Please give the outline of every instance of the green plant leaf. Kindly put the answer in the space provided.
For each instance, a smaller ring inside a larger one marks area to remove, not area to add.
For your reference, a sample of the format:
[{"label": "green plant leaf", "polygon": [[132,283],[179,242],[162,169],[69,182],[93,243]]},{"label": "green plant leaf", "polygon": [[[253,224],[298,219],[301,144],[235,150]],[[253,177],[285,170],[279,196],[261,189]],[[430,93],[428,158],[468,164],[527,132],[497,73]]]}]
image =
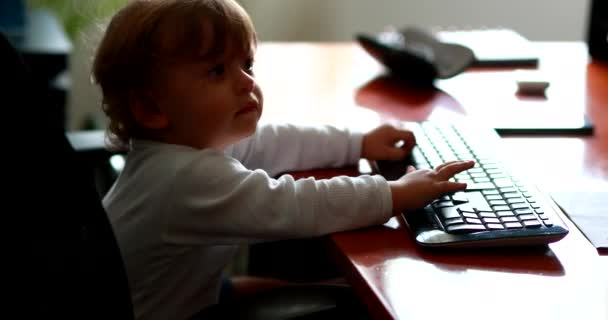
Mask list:
[{"label": "green plant leaf", "polygon": [[127,3],[128,0],[28,0],[27,3],[29,9],[48,9],[54,12],[62,23],[69,37],[73,40],[77,38],[82,30],[87,26],[111,15]]}]

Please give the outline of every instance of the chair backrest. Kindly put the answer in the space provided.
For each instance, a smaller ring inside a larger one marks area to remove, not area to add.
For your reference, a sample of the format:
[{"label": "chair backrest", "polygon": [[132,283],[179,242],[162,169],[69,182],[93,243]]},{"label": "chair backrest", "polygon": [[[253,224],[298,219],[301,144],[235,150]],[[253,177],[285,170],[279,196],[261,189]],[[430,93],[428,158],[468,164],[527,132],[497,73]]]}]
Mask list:
[{"label": "chair backrest", "polygon": [[125,268],[114,234],[94,184],[92,169],[82,162],[68,141],[61,123],[48,120],[57,118],[50,114],[58,109],[51,106],[46,98],[45,86],[35,83],[18,52],[0,32],[0,77],[4,78],[0,87],[0,101],[8,131],[12,133],[3,147],[11,154],[3,152],[6,175],[4,181],[10,189],[3,196],[17,208],[13,213],[18,215],[17,224],[7,223],[15,232],[17,246],[5,261],[9,262],[9,274],[17,286],[11,297],[26,306],[20,308],[21,318],[28,318],[33,315],[56,316],[61,318],[98,319],[133,319],[133,311]]}]

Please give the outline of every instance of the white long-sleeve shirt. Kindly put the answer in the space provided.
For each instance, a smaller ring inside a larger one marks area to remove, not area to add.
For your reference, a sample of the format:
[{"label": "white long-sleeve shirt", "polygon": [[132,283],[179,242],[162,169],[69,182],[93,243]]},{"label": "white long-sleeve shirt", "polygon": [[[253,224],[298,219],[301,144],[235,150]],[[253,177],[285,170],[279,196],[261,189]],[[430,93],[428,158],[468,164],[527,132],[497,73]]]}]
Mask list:
[{"label": "white long-sleeve shirt", "polygon": [[285,125],[260,127],[255,135],[222,151],[207,149],[201,150],[184,146],[137,140],[133,141],[124,169],[103,202],[113,226],[124,260],[131,289],[136,317],[140,319],[185,319],[205,307],[217,302],[222,270],[232,259],[238,244],[257,241],[316,236],[383,223],[393,214],[390,189],[386,180],[379,176],[340,177],[324,180],[308,178],[295,181],[289,174],[273,178],[277,174],[291,170],[338,167],[356,163],[360,159],[362,135],[329,127],[305,128]]}]

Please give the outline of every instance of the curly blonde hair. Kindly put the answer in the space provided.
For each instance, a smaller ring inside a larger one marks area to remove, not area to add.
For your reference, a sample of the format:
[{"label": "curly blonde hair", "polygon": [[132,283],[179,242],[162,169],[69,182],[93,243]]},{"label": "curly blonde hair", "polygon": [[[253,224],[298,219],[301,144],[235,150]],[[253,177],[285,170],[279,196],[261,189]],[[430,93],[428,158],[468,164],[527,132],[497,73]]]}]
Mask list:
[{"label": "curly blonde hair", "polygon": [[213,59],[222,55],[229,45],[242,45],[241,51],[248,52],[257,42],[255,31],[251,19],[242,7],[235,0],[136,0],[131,2],[113,16],[103,36],[94,58],[92,73],[94,82],[100,86],[102,91],[102,108],[109,119],[107,137],[111,146],[120,149],[126,149],[131,138],[145,138],[145,130],[139,126],[131,111],[133,97],[150,87],[162,68],[170,67],[171,63],[190,60]]}]

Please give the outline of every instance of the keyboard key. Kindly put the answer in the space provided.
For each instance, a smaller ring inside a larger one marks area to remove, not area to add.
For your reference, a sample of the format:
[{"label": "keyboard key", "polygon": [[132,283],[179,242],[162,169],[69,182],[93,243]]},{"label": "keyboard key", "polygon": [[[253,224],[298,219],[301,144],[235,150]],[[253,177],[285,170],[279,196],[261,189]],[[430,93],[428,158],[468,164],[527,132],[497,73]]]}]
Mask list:
[{"label": "keyboard key", "polygon": [[490,211],[479,211],[478,214],[479,217],[486,218],[495,218],[496,216],[496,214],[494,212]]},{"label": "keyboard key", "polygon": [[488,176],[492,179],[499,179],[506,178],[508,177],[504,174],[494,173],[496,174],[491,174]]},{"label": "keyboard key", "polygon": [[459,179],[469,179],[471,176],[465,172],[461,173],[459,173],[453,176],[456,178]]},{"label": "keyboard key", "polygon": [[511,212],[511,208],[509,206],[501,205],[497,205],[499,206],[495,206],[491,207],[497,212],[502,211],[507,211]]},{"label": "keyboard key", "polygon": [[500,195],[487,195],[486,198],[488,200],[503,200],[502,196]]},{"label": "keyboard key", "polygon": [[464,160],[469,159],[473,159],[475,158],[473,154],[472,154],[466,149],[464,150],[455,150],[456,154],[458,158]]},{"label": "keyboard key", "polygon": [[538,214],[538,217],[542,219],[543,220],[549,220],[549,218],[546,214],[542,213],[544,214]]},{"label": "keyboard key", "polygon": [[504,216],[506,217],[501,217],[501,220],[504,222],[502,223],[513,222],[518,222],[518,219],[516,217],[512,216]]},{"label": "keyboard key", "polygon": [[497,188],[509,187],[513,186],[513,181],[512,183],[511,179],[505,178],[500,178],[502,179],[497,179],[493,180],[493,181]]},{"label": "keyboard key", "polygon": [[482,191],[480,190],[490,189],[492,190],[496,188],[494,184],[490,182],[484,182],[480,183],[473,183],[467,184],[467,186],[466,190],[469,191],[477,190]]},{"label": "keyboard key", "polygon": [[506,206],[507,204],[508,203],[503,200],[491,200],[487,202],[492,206]]},{"label": "keyboard key", "polygon": [[462,183],[466,183],[467,185],[472,184],[475,182],[471,179],[457,179],[458,182]]},{"label": "keyboard key", "polygon": [[499,169],[489,169],[485,171],[489,174],[504,174],[503,170]]},{"label": "keyboard key", "polygon": [[492,223],[500,223],[500,220],[497,218],[483,218],[482,221],[487,224]]},{"label": "keyboard key", "polygon": [[478,217],[476,213],[468,212],[461,212],[461,215],[466,218],[472,218],[477,219]]},{"label": "keyboard key", "polygon": [[520,198],[520,197],[519,193],[515,192],[506,192],[508,193],[503,193],[502,196],[506,199],[516,198]]},{"label": "keyboard key", "polygon": [[523,221],[524,226],[530,228],[534,228],[541,227],[541,223],[537,220],[530,220],[526,221]]},{"label": "keyboard key", "polygon": [[526,203],[526,201],[522,198],[510,198],[512,199],[507,199],[507,203],[511,204]]},{"label": "keyboard key", "polygon": [[472,172],[474,173],[470,173],[470,176],[474,178],[478,178],[487,177],[489,176],[484,172]]},{"label": "keyboard key", "polygon": [[504,228],[504,226],[500,224],[492,223],[488,224],[487,223],[486,227],[491,230],[503,230]]},{"label": "keyboard key", "polygon": [[466,223],[471,224],[482,224],[482,221],[478,219],[474,218],[466,218],[465,221]]},{"label": "keyboard key", "polygon": [[529,209],[518,209],[514,210],[514,212],[516,215],[530,214],[533,214],[533,211]]},{"label": "keyboard key", "polygon": [[451,197],[452,201],[456,204],[460,204],[469,202],[469,200],[465,193],[463,192],[455,192]]},{"label": "keyboard key", "polygon": [[483,168],[487,170],[492,169],[500,169],[500,166],[498,164],[494,163],[485,163],[481,162],[483,163]]},{"label": "keyboard key", "polygon": [[537,220],[537,219],[536,215],[532,214],[525,214],[523,215],[519,215],[518,218],[522,221],[533,220]]},{"label": "keyboard key", "polygon": [[529,208],[529,205],[526,203],[514,203],[516,204],[512,204],[511,207],[512,209],[516,209]]},{"label": "keyboard key", "polygon": [[446,226],[456,224],[464,224],[464,219],[460,218],[454,218],[452,219],[448,219],[442,222]]},{"label": "keyboard key", "polygon": [[478,211],[494,211],[487,202],[484,196],[481,192],[477,191],[474,191],[470,192],[466,192],[467,197],[469,200],[469,206],[473,206]]},{"label": "keyboard key", "polygon": [[492,189],[490,190],[482,190],[482,193],[485,195],[498,195],[500,194],[498,190]]},{"label": "keyboard key", "polygon": [[461,216],[456,207],[443,207],[445,208],[440,208],[436,211],[438,214],[441,220],[446,220],[456,218],[460,218]]},{"label": "keyboard key", "polygon": [[433,207],[438,209],[447,207],[451,207],[455,205],[450,201],[440,201],[432,204]]},{"label": "keyboard key", "polygon": [[508,216],[514,217],[515,215],[512,211],[508,210],[509,211],[504,210],[506,211],[497,211],[496,214],[499,217],[510,217]]},{"label": "keyboard key", "polygon": [[450,233],[456,233],[454,234],[462,233],[466,233],[477,232],[486,230],[486,227],[482,224],[462,224],[460,225],[453,225],[446,227],[446,231]]},{"label": "keyboard key", "polygon": [[485,204],[476,203],[475,202],[476,206],[475,208],[477,212],[492,212],[492,214],[495,210],[490,207],[489,205]]},{"label": "keyboard key", "polygon": [[505,223],[504,226],[509,229],[514,229],[523,228],[522,224],[518,222],[507,222],[509,223]]}]

